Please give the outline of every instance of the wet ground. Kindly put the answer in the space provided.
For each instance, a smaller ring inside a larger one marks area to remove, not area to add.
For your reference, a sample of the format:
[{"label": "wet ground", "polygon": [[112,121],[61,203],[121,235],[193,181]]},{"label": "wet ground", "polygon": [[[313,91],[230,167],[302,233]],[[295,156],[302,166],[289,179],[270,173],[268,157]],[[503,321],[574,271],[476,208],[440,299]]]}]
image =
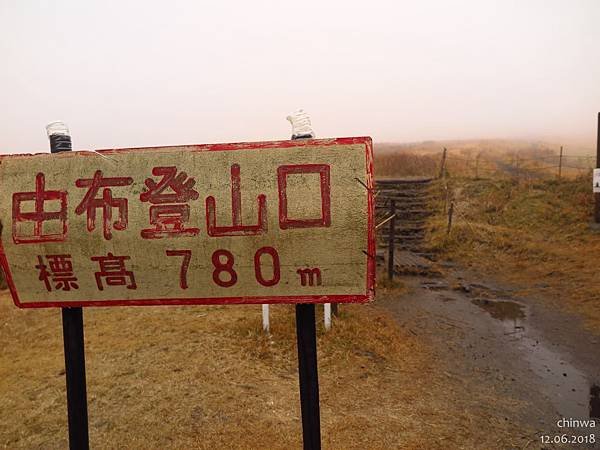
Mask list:
[{"label": "wet ground", "polygon": [[400,323],[428,339],[436,350],[444,368],[451,376],[475,378],[482,387],[501,395],[517,399],[525,405],[519,417],[505,417],[515,423],[516,431],[523,424],[537,431],[530,438],[528,448],[600,448],[600,445],[580,443],[557,445],[542,442],[542,435],[548,435],[550,440],[558,435],[567,434],[572,439],[588,440],[596,429],[576,422],[600,416],[600,372],[600,339],[584,329],[580,319],[557,310],[542,299],[518,297],[515,289],[488,282],[482,283],[480,276],[452,268],[442,277],[431,277],[424,274],[400,277],[409,290],[401,297],[383,296],[382,303],[395,314]]}]

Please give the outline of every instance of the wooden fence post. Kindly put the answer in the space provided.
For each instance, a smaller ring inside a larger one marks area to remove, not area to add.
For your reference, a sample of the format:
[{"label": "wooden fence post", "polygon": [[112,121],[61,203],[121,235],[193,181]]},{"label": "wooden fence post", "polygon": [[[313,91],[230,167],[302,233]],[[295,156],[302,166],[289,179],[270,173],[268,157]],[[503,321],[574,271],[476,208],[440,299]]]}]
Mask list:
[{"label": "wooden fence post", "polygon": [[447,154],[447,150],[444,146],[443,151],[441,163],[439,175],[439,178],[445,178],[445,169]]},{"label": "wooden fence post", "polygon": [[339,317],[339,312],[338,305],[340,304],[336,303],[332,303],[331,306],[331,312],[332,316],[337,317]]},{"label": "wooden fence post", "polygon": [[447,237],[450,233],[452,224],[454,209],[454,203],[453,200],[450,204],[450,207],[448,211],[448,218],[447,233]]},{"label": "wooden fence post", "polygon": [[391,282],[393,280],[394,272],[394,260],[395,238],[395,233],[396,213],[395,200],[391,200],[390,207],[390,219],[388,239],[388,278]]},{"label": "wooden fence post", "polygon": [[[594,193],[594,198],[595,204],[594,215],[595,223],[600,224],[600,193]],[[596,168],[600,168],[600,111],[598,114],[597,137],[597,147],[596,164]]]},{"label": "wooden fence post", "polygon": [[562,171],[563,150],[563,146],[561,146],[560,149],[559,160],[558,173],[558,177],[559,181],[561,179]]}]

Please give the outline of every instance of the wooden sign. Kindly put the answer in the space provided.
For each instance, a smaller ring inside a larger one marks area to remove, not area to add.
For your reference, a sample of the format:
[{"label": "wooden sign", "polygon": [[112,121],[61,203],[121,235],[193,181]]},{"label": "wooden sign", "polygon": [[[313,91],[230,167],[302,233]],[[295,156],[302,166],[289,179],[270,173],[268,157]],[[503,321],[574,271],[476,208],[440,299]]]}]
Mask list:
[{"label": "wooden sign", "polygon": [[0,157],[0,186],[4,201],[0,205],[1,244],[0,261],[16,306],[23,307],[107,306],[187,304],[367,302],[373,299],[375,252],[373,214],[372,144],[370,138],[330,139],[69,152],[57,154],[15,155]]}]

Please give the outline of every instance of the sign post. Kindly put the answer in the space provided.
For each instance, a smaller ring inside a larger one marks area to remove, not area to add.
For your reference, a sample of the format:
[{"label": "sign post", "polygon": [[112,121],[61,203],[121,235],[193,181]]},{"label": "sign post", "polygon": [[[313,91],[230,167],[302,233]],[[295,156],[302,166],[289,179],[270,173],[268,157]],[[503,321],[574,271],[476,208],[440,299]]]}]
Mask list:
[{"label": "sign post", "polygon": [[6,224],[0,238],[0,259],[14,303],[21,308],[63,307],[70,445],[72,449],[88,449],[88,442],[82,307],[93,307],[219,304],[296,304],[299,373],[305,449],[319,449],[320,442],[315,313],[316,303],[364,303],[374,300],[375,246],[373,203],[372,143],[369,137],[330,139],[306,139],[266,142],[87,151],[29,155],[8,155],[0,157],[0,183],[9,201],[0,203],[0,223]]},{"label": "sign post", "polygon": [[[65,364],[69,437],[69,446],[71,450],[89,450],[89,437],[87,403],[84,344],[83,312],[81,307],[69,308],[61,308],[62,312],[63,333]],[[51,153],[58,153],[72,150],[71,140],[68,129],[60,122],[52,122],[47,127],[48,135],[50,142]]]},{"label": "sign post", "polygon": [[71,450],[89,449],[88,419],[86,384],[84,342],[83,318],[82,307],[75,308],[62,308],[63,335],[64,343],[65,367],[67,395],[69,438],[69,446]]},{"label": "sign post", "polygon": [[[300,393],[303,436],[303,450],[320,450],[321,446],[320,427],[320,412],[317,355],[315,314],[315,304],[297,304],[296,309],[296,324]],[[287,117],[293,128],[292,140],[315,138],[308,115],[303,110],[299,110]],[[324,312],[324,322],[328,320]],[[325,303],[324,308],[329,305]]]},{"label": "sign post", "polygon": [[301,408],[303,435],[303,450],[317,450],[321,449],[319,392],[317,360],[315,313],[315,304],[297,304],[296,309],[296,321],[299,373]]}]

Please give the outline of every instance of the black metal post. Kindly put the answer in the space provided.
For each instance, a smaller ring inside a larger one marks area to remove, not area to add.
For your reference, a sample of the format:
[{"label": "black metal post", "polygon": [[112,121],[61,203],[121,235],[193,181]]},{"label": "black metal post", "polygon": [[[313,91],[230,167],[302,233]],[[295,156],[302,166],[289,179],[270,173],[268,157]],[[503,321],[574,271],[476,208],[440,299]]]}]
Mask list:
[{"label": "black metal post", "polygon": [[87,402],[84,345],[83,322],[83,315],[82,308],[62,308],[63,332],[68,412],[69,444],[70,450],[89,450],[89,445]]},{"label": "black metal post", "polygon": [[388,239],[388,278],[391,282],[393,280],[394,272],[394,257],[395,243],[395,239],[396,209],[395,200],[391,200],[389,213],[391,218],[390,221]]},{"label": "black metal post", "polygon": [[[303,435],[303,450],[321,450],[319,390],[318,377],[316,336],[315,304],[296,304],[296,323],[298,358],[300,394]],[[314,134],[295,134],[291,135],[293,140],[314,138]]]},{"label": "black metal post", "polygon": [[[600,224],[600,193],[594,193],[595,208],[594,209],[594,220],[596,224]],[[598,113],[597,136],[597,151],[596,168],[600,168],[600,112]]]},{"label": "black metal post", "polygon": [[[69,450],[89,450],[89,442],[86,383],[84,342],[83,317],[83,308],[62,308],[63,337],[64,347],[68,415],[69,441]],[[53,133],[49,127],[49,134],[51,153],[58,153],[72,150],[71,139],[65,125],[63,130]]]},{"label": "black metal post", "polygon": [[303,450],[321,450],[319,393],[317,359],[316,343],[315,304],[297,304],[296,309],[296,320],[299,372],[299,378],[303,435]]}]

